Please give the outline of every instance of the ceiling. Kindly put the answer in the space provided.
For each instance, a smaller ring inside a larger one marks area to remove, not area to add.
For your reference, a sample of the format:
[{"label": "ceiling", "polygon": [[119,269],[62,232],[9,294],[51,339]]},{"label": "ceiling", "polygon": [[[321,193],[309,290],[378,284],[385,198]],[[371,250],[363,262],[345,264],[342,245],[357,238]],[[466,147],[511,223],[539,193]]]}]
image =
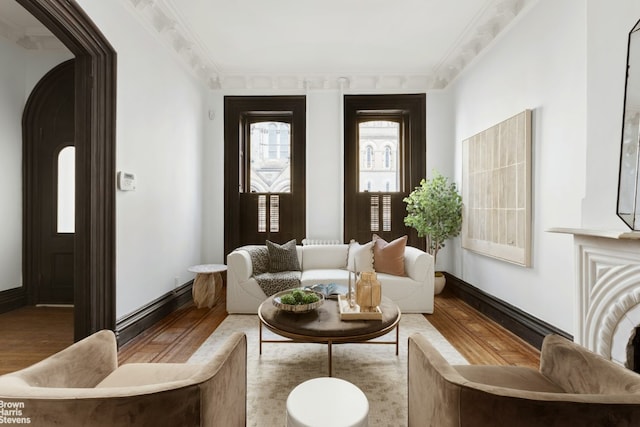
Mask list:
[{"label": "ceiling", "polygon": [[[322,89],[339,87],[349,89],[372,89],[377,88],[426,90],[445,87],[506,28],[537,0],[375,0],[120,0],[157,38],[162,40],[186,66],[213,89],[238,88]],[[0,0],[0,33],[27,48],[51,48],[45,42],[53,36],[13,0]]]},{"label": "ceiling", "polygon": [[0,0],[0,36],[4,37],[15,42],[22,47],[26,49],[66,49],[62,43],[45,27],[34,17],[14,0]]}]

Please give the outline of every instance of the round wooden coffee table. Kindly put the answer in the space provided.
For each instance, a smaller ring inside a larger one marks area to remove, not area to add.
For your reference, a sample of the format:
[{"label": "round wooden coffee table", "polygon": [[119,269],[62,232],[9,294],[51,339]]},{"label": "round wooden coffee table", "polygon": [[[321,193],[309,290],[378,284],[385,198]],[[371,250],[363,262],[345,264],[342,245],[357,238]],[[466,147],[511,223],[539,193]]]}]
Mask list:
[{"label": "round wooden coffee table", "polygon": [[[341,320],[337,300],[327,299],[322,306],[308,313],[293,313],[280,310],[273,305],[273,297],[270,297],[259,306],[258,315],[260,322],[260,336],[259,353],[262,354],[262,343],[290,343],[294,342],[315,343],[326,343],[328,347],[328,354],[329,376],[332,376],[332,344],[340,343],[395,344],[397,357],[399,346],[399,325],[401,313],[397,305],[388,298],[383,297],[380,306],[382,313],[382,320]],[[276,334],[289,339],[285,340],[268,340],[263,338],[263,326]],[[394,328],[396,332],[395,341],[369,341],[391,332]]]}]

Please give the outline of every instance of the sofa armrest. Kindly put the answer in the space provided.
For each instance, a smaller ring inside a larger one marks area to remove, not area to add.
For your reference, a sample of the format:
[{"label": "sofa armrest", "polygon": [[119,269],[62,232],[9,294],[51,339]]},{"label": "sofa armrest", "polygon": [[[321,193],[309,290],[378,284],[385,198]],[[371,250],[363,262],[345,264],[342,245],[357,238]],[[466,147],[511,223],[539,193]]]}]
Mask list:
[{"label": "sofa armrest", "polygon": [[227,255],[227,263],[228,285],[233,281],[238,282],[243,282],[249,280],[253,274],[253,267],[250,254],[244,250],[235,250]]},{"label": "sofa armrest", "polygon": [[7,375],[0,377],[0,390],[4,383],[13,385],[19,383],[33,387],[56,388],[78,388],[93,387],[117,368],[117,346],[114,332],[107,330],[102,330],[31,366]]},{"label": "sofa armrest", "polygon": [[421,333],[414,333],[409,337],[408,344],[408,426],[415,426],[425,425],[443,427],[460,427],[459,407],[460,403],[460,388],[458,384],[465,381],[462,377],[443,357]]},{"label": "sofa armrest", "polygon": [[247,374],[247,340],[245,334],[237,332],[231,335],[217,352],[211,361],[205,365],[198,376],[201,382],[201,426],[246,426]]},{"label": "sofa armrest", "polygon": [[418,282],[425,282],[428,277],[433,279],[434,275],[434,264],[433,257],[429,254],[415,247],[407,246],[404,253],[405,265],[405,274],[412,279]]},{"label": "sofa armrest", "polygon": [[621,394],[640,393],[640,375],[600,356],[579,345],[560,336],[552,334],[545,337],[541,350],[540,367],[540,372],[568,393],[587,394]]}]

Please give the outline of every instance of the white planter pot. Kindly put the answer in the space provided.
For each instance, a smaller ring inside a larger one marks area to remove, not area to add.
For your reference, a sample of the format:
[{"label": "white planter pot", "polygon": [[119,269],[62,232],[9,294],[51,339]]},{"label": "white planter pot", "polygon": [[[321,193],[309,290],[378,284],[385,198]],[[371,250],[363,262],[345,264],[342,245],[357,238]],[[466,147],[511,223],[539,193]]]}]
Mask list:
[{"label": "white planter pot", "polygon": [[445,286],[446,282],[446,277],[442,274],[436,274],[434,282],[434,293],[435,295],[440,294],[443,290]]}]

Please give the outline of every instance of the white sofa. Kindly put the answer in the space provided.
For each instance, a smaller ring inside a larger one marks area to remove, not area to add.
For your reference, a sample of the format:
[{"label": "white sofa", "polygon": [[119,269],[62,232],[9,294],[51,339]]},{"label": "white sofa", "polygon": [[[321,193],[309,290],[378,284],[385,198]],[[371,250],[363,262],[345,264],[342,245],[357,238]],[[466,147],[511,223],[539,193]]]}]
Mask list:
[{"label": "white sofa", "polygon": [[[380,273],[376,274],[382,286],[382,294],[395,302],[403,313],[432,313],[434,300],[434,264],[432,255],[414,247],[406,246],[404,256],[406,277]],[[349,244],[338,244],[336,245],[322,245],[296,246],[297,253],[302,273],[300,285],[305,286],[322,283],[348,284],[348,272],[347,267]],[[230,253],[227,257],[227,313],[237,313],[256,314],[259,306],[267,297],[253,277],[253,269],[250,255],[247,250],[240,248]]]}]

